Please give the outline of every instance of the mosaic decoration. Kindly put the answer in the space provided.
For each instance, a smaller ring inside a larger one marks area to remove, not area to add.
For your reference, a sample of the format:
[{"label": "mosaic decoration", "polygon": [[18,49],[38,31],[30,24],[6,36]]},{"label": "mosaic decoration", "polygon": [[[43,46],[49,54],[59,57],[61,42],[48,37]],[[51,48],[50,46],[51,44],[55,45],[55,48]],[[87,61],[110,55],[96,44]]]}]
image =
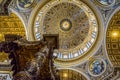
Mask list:
[{"label": "mosaic decoration", "polygon": [[95,76],[99,76],[104,73],[104,72],[106,69],[106,64],[104,60],[100,59],[94,59],[89,62],[89,67],[88,72],[89,70],[90,75]]},{"label": "mosaic decoration", "polygon": [[36,0],[17,0],[17,4],[18,8],[23,9],[27,9],[31,8]]},{"label": "mosaic decoration", "polygon": [[40,40],[43,38],[43,34],[59,34],[59,51],[58,49],[55,53],[54,51],[54,55],[57,55],[59,60],[63,60],[64,61],[78,58],[88,52],[88,51],[92,46],[96,40],[98,32],[98,26],[96,18],[94,14],[90,8],[85,4],[82,2],[78,0],[63,0],[61,1],[57,0],[52,0],[49,2],[41,8],[37,14],[35,19],[34,22],[34,28],[33,26],[34,33],[34,37],[36,40]]},{"label": "mosaic decoration", "polygon": [[109,6],[115,3],[115,0],[98,0],[96,1],[104,6]]}]

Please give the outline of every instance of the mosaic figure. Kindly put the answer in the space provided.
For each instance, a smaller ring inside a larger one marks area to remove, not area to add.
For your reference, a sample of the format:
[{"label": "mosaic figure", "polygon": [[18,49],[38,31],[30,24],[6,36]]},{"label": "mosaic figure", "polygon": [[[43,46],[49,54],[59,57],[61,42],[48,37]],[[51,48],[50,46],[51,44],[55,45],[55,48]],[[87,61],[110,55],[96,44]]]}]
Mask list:
[{"label": "mosaic figure", "polygon": [[105,69],[105,62],[102,62],[104,61],[99,59],[97,60],[93,60],[95,61],[91,62],[90,67],[89,69],[91,74],[94,75],[99,75],[103,73]]}]

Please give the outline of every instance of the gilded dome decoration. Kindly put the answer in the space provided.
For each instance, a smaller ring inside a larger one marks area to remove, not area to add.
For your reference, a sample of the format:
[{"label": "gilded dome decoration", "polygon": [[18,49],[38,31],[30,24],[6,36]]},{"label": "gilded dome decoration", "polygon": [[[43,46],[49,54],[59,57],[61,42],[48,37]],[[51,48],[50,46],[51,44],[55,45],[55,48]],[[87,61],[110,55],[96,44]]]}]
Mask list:
[{"label": "gilded dome decoration", "polygon": [[[60,3],[50,8],[45,15],[43,23],[43,26],[45,26],[45,29],[44,30],[46,34],[59,34],[59,45],[60,49],[64,50],[74,48],[83,42],[84,40],[87,36],[89,31],[89,21],[87,16],[83,10],[78,6],[74,4],[67,2],[62,2],[64,3]],[[54,12],[56,11],[58,10],[58,12]]]},{"label": "gilded dome decoration", "polygon": [[78,0],[62,0],[60,1],[56,0],[47,1],[49,2],[45,4],[45,5],[41,7],[37,10],[36,15],[33,22],[33,29],[32,29],[34,34],[34,38],[35,40],[39,40],[43,39],[43,35],[46,34],[58,34],[59,36],[59,49],[54,51],[54,56],[55,54],[58,58],[58,61],[68,61],[75,60],[80,58],[84,55],[88,53],[88,52],[95,42],[98,34],[98,25],[96,17],[92,10],[84,3]]}]

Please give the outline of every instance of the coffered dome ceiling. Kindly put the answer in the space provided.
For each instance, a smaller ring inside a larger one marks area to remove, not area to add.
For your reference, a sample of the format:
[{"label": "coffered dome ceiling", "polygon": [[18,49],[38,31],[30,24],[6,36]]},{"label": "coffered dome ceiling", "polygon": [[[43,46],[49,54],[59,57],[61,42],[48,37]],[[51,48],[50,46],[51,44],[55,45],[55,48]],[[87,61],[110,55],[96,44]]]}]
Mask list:
[{"label": "coffered dome ceiling", "polygon": [[116,12],[111,19],[108,26],[106,33],[106,47],[108,55],[109,58],[113,65],[114,66],[118,66],[116,67],[120,66],[120,10]]},{"label": "coffered dome ceiling", "polygon": [[70,61],[78,59],[80,59],[83,55],[88,54],[88,52],[91,48],[95,42],[98,34],[98,25],[96,17],[91,9],[84,3],[78,0],[59,0],[61,1],[55,0],[50,0],[52,1],[47,1],[49,2],[37,10],[36,14],[34,18],[35,20],[33,21],[34,26],[32,30],[33,30],[34,34],[34,38],[35,40],[39,40],[43,39],[43,34],[59,34],[59,49],[57,50],[55,50],[54,55],[57,55],[58,57],[58,62],[61,61]]}]

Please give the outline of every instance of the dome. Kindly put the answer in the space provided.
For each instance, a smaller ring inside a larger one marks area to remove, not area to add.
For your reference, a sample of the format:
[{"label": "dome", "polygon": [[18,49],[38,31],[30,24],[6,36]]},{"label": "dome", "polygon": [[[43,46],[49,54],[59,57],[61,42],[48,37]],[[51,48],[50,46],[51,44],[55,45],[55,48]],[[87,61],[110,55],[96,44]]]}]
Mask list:
[{"label": "dome", "polygon": [[58,61],[69,61],[79,59],[84,55],[88,53],[88,52],[91,48],[95,42],[97,37],[98,31],[98,25],[95,14],[93,12],[86,4],[80,1],[76,0],[70,0],[56,1],[52,0],[40,8],[39,9],[35,17],[34,25],[33,30],[34,34],[34,38],[37,40],[39,40],[43,39],[43,34],[58,34],[59,36],[59,49],[54,51],[54,55],[57,55],[58,59]]}]

